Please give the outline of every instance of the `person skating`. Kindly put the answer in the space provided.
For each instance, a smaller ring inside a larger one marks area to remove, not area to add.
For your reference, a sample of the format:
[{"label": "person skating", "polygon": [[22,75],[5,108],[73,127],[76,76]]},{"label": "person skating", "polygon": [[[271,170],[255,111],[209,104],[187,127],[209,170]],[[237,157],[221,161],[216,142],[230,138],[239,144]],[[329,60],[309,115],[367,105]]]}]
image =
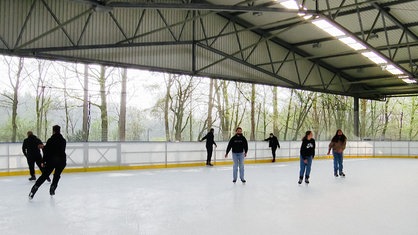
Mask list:
[{"label": "person skating", "polygon": [[29,199],[32,199],[38,189],[45,181],[50,174],[54,171],[54,175],[53,180],[50,187],[50,196],[55,195],[55,191],[58,185],[59,180],[60,176],[66,165],[66,155],[65,151],[66,147],[66,141],[63,137],[60,132],[60,126],[56,125],[53,128],[53,134],[48,140],[45,146],[43,146],[44,158],[44,163],[45,169],[42,174],[35,183],[31,190],[29,194]]},{"label": "person skating", "polygon": [[334,176],[336,177],[341,176],[345,177],[345,173],[343,171],[343,151],[345,151],[347,138],[346,137],[343,133],[341,129],[338,129],[335,135],[332,139],[329,145],[328,153],[327,154],[329,155],[332,148],[333,157],[334,169]]},{"label": "person skating", "polygon": [[305,177],[305,183],[309,184],[309,180],[311,169],[312,161],[315,155],[315,141],[313,138],[313,132],[308,130],[303,138],[300,150],[300,168],[299,179],[298,183],[301,184],[303,180],[304,175]]},{"label": "person skating", "polygon": [[[35,162],[41,171],[45,170],[44,169],[42,165],[42,156],[40,150],[43,144],[41,140],[35,135],[34,135],[32,131],[28,131],[27,133],[27,137],[23,142],[22,147],[22,151],[27,160],[27,161],[29,168],[30,176],[29,180],[32,181],[32,180],[36,180],[35,171]],[[50,181],[50,179],[48,176],[47,180]]]},{"label": "person skating", "polygon": [[211,163],[212,154],[213,150],[213,146],[214,144],[216,148],[218,146],[214,140],[214,130],[212,127],[209,132],[200,140],[201,142],[206,139],[206,144],[207,156],[206,165],[209,166],[213,166]]},{"label": "person skating", "polygon": [[276,152],[277,148],[280,148],[280,145],[277,137],[272,133],[270,133],[269,138],[267,138],[263,141],[269,141],[269,147],[271,148],[272,154],[272,158],[273,156],[272,162],[275,162],[276,156]]},{"label": "person skating", "polygon": [[247,155],[248,149],[248,143],[245,137],[243,136],[241,127],[237,127],[236,129],[236,133],[230,140],[227,147],[225,157],[226,159],[228,156],[229,151],[232,149],[233,167],[233,182],[234,184],[237,180],[237,176],[238,170],[239,167],[240,178],[243,183],[247,182],[246,181],[244,177],[244,159]]}]

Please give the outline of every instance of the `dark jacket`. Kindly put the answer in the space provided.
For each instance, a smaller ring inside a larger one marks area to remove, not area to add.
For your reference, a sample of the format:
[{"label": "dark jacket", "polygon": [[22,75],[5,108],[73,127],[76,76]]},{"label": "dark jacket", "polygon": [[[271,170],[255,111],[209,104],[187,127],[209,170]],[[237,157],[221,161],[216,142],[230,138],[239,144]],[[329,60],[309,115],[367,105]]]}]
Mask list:
[{"label": "dark jacket", "polygon": [[234,135],[230,140],[227,147],[226,152],[227,155],[232,148],[232,153],[243,153],[243,152],[247,153],[248,151],[248,143],[246,139],[243,135]]},{"label": "dark jacket", "polygon": [[280,148],[280,145],[278,140],[276,136],[272,136],[274,137],[270,137],[266,139],[265,140],[265,141],[269,141],[269,147],[276,148],[276,147]]},{"label": "dark jacket", "polygon": [[313,138],[309,140],[305,139],[302,140],[301,148],[300,150],[300,154],[303,159],[307,159],[310,156],[314,157],[315,155],[315,141]]},{"label": "dark jacket", "polygon": [[27,157],[41,157],[40,149],[39,149],[38,145],[43,144],[41,140],[36,136],[34,135],[29,135],[24,141],[22,145],[22,150],[23,154]]},{"label": "dark jacket", "polygon": [[214,140],[214,136],[213,132],[209,132],[200,140],[202,141],[206,139],[206,146],[208,147],[212,147],[213,145],[217,145],[216,144]]},{"label": "dark jacket", "polygon": [[44,157],[44,162],[48,163],[49,162],[62,162],[66,161],[66,155],[65,151],[66,147],[66,141],[61,134],[57,133],[54,133],[48,140],[46,144],[43,149]]}]

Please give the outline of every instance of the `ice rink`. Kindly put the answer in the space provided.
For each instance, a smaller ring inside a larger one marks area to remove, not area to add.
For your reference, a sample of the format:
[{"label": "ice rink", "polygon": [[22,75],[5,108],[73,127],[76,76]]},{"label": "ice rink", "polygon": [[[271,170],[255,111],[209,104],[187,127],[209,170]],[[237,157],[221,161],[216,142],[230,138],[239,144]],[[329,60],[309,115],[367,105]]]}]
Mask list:
[{"label": "ice rink", "polygon": [[64,173],[54,197],[49,196],[49,183],[45,183],[38,191],[33,200],[28,200],[27,196],[33,183],[28,181],[26,176],[0,177],[0,234],[124,234],[166,234],[171,235],[200,234],[322,234],[414,234],[418,234],[418,159],[345,159],[346,178],[337,178],[333,177],[332,160],[314,160],[311,175],[311,184],[297,185],[299,162],[292,162],[246,165],[246,184],[232,182],[232,166],[225,166],[87,173]]}]

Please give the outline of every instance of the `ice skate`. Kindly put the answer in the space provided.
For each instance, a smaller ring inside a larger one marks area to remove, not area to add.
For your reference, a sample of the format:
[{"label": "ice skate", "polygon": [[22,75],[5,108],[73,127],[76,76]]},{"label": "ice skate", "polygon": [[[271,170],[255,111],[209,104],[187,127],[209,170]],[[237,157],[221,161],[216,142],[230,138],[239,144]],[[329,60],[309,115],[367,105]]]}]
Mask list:
[{"label": "ice skate", "polygon": [[51,196],[55,195],[55,191],[56,187],[55,185],[51,185],[50,188],[50,194]]},{"label": "ice skate", "polygon": [[33,199],[33,198],[39,187],[35,185],[34,185],[31,190],[29,194],[30,195],[28,195],[30,200]]},{"label": "ice skate", "polygon": [[340,172],[339,175],[343,177],[345,177],[345,174],[342,172]]},{"label": "ice skate", "polygon": [[303,180],[303,177],[300,177],[298,183],[299,184],[301,184]]}]

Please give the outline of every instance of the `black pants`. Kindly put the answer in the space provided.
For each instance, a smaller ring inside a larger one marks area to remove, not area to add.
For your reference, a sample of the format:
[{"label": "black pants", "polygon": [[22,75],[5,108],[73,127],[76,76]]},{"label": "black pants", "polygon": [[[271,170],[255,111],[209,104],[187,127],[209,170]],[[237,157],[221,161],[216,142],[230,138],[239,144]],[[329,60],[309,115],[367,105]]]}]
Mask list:
[{"label": "black pants", "polygon": [[213,146],[206,146],[207,152],[207,158],[206,165],[210,164],[211,162],[212,154],[213,150]]},{"label": "black pants", "polygon": [[34,166],[36,164],[42,172],[43,170],[43,168],[41,164],[42,163],[42,159],[41,155],[37,156],[30,156],[30,155],[25,158],[27,158],[27,162],[29,167],[30,175],[34,177],[35,175],[35,170]]},{"label": "black pants", "polygon": [[276,157],[276,151],[277,147],[271,147],[273,159],[274,161]]},{"label": "black pants", "polygon": [[35,183],[36,186],[40,187],[54,170],[54,172],[53,179],[51,184],[51,188],[53,185],[56,189],[57,188],[60,177],[60,176],[66,165],[66,161],[61,161],[63,160],[59,161],[54,161],[56,162],[47,163],[42,174]]}]

